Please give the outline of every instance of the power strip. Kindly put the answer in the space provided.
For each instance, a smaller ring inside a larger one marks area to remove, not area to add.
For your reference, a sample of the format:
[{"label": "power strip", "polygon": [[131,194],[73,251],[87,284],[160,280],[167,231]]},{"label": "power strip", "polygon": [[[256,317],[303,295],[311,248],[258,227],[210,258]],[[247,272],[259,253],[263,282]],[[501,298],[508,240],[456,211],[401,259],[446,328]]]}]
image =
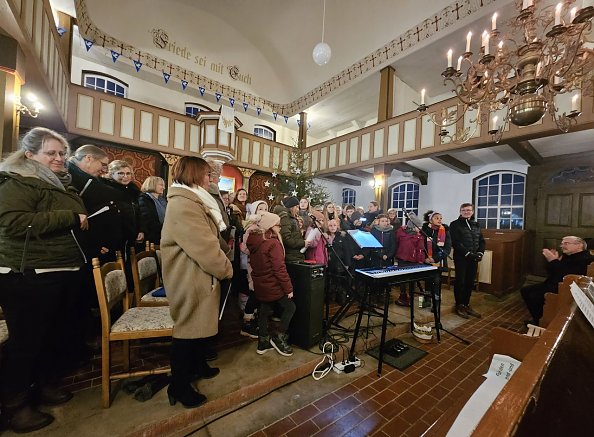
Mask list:
[{"label": "power strip", "polygon": [[361,366],[361,361],[357,358],[355,357],[353,361],[345,360],[347,361],[342,362],[338,362],[334,363],[333,370],[337,373],[349,373],[353,372],[356,368]]}]

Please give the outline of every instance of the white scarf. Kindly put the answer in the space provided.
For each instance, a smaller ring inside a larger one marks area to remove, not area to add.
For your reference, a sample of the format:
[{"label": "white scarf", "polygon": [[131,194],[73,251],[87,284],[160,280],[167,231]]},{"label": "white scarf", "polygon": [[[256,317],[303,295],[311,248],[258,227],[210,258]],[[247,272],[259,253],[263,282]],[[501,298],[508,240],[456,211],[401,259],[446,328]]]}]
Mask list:
[{"label": "white scarf", "polygon": [[219,231],[224,231],[227,227],[222,217],[218,204],[211,194],[203,188],[199,186],[191,187],[177,182],[173,182],[172,187],[176,187],[188,189],[197,195],[201,201],[207,208],[215,221],[219,227]]}]

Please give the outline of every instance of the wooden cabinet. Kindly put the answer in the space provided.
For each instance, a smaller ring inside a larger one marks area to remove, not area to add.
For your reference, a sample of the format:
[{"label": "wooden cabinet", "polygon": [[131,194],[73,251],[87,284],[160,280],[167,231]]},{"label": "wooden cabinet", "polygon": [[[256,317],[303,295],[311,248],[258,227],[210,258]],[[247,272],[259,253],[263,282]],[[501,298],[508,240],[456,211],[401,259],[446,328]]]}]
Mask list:
[{"label": "wooden cabinet", "polygon": [[526,232],[522,230],[493,230],[487,229],[482,231],[484,237],[486,242],[486,250],[490,251],[490,256],[485,256],[480,265],[480,273],[479,277],[480,285],[480,291],[487,292],[499,296],[519,289],[524,282],[526,266],[525,250]]}]

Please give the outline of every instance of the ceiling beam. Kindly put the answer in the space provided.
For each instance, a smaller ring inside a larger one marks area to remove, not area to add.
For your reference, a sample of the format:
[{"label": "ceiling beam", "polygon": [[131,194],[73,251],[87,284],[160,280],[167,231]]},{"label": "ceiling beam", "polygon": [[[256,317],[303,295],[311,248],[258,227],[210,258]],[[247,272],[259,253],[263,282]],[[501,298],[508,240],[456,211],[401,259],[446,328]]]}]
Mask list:
[{"label": "ceiling beam", "polygon": [[432,159],[445,166],[462,174],[466,174],[470,173],[470,166],[454,157],[448,154],[443,154],[445,155],[433,156]]},{"label": "ceiling beam", "polygon": [[542,164],[543,158],[534,148],[529,141],[518,141],[516,142],[509,142],[508,145],[523,159],[531,166]]},{"label": "ceiling beam", "polygon": [[418,168],[404,162],[397,162],[395,163],[391,163],[385,164],[387,172],[393,170],[397,170],[401,172],[409,172],[419,179],[422,185],[427,185],[428,179],[428,173]]},{"label": "ceiling beam", "polygon": [[330,180],[348,185],[359,186],[361,186],[361,181],[345,177],[339,176],[317,176],[317,177]]},{"label": "ceiling beam", "polygon": [[366,179],[372,179],[374,174],[363,170],[357,169],[351,169],[353,170],[348,170],[348,173],[353,176],[355,176]]}]

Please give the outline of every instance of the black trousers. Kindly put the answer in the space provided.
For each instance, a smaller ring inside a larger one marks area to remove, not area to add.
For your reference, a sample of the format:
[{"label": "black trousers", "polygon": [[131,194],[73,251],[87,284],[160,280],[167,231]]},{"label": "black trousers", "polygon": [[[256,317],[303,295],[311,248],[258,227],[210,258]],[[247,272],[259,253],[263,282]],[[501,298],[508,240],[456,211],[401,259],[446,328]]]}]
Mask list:
[{"label": "black trousers", "polygon": [[466,257],[458,257],[454,256],[455,274],[454,294],[456,305],[469,305],[469,303],[477,271],[478,265],[477,261],[470,260]]},{"label": "black trousers", "polygon": [[16,273],[0,274],[0,305],[4,312],[9,332],[9,339],[3,347],[0,365],[0,401],[8,403],[18,395],[28,392],[32,384],[37,383],[42,385],[54,382],[77,355],[73,355],[81,343],[79,336],[81,332],[77,309],[80,305],[81,289],[81,272],[57,272],[37,274],[33,272],[24,274]]},{"label": "black trousers", "polygon": [[279,305],[282,311],[279,331],[284,334],[288,329],[292,318],[296,309],[295,303],[285,295],[279,300],[271,302],[260,302],[259,316],[258,320],[259,336],[262,337],[268,336],[268,318],[273,314],[275,305]]},{"label": "black trousers", "polygon": [[171,378],[171,383],[174,387],[174,390],[185,390],[196,376],[200,376],[201,372],[208,366],[205,356],[208,340],[204,338],[186,339],[172,338],[172,344],[170,354]]},{"label": "black trousers", "polygon": [[544,296],[546,292],[557,292],[550,284],[544,283],[535,284],[524,287],[520,291],[534,322],[538,323],[543,314],[543,311],[545,300]]}]

